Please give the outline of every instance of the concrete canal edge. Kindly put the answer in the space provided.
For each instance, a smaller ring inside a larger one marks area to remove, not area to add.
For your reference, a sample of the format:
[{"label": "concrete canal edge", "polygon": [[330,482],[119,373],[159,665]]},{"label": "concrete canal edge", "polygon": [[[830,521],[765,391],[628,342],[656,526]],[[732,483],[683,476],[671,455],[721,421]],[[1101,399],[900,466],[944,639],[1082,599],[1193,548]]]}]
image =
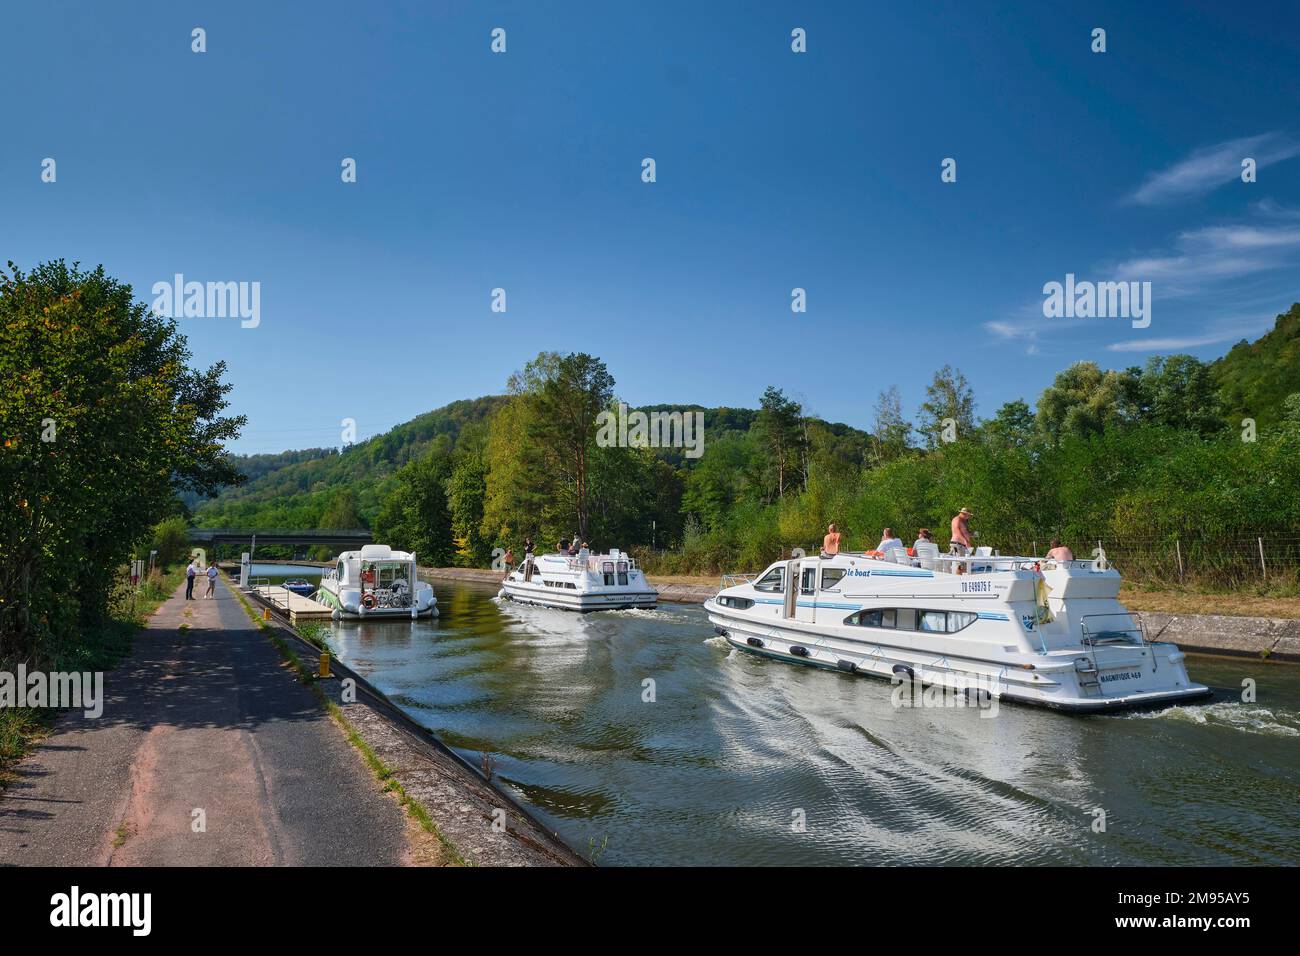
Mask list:
[{"label": "concrete canal edge", "polygon": [[[321,650],[298,634],[274,607],[260,600],[255,593],[242,593],[233,580],[228,586],[251,608],[267,612],[268,618],[260,623],[305,681],[311,680],[321,699],[352,744],[418,824],[435,834],[459,864],[496,866],[582,866],[591,865],[512,796],[397,707],[383,693],[331,655],[332,679],[311,679]],[[355,681],[356,702],[345,704],[334,702],[344,679]]]},{"label": "concrete canal edge", "polygon": [[[1267,661],[1300,662],[1300,619],[1290,619],[1220,615],[1192,615],[1146,611],[1142,613],[1151,639],[1176,643],[1180,649],[1192,653],[1252,658]],[[504,575],[499,571],[459,568],[420,568],[420,575],[427,578],[481,584],[499,585]],[[717,593],[717,588],[697,585],[657,584],[656,588],[663,601],[679,603],[702,603]]]}]

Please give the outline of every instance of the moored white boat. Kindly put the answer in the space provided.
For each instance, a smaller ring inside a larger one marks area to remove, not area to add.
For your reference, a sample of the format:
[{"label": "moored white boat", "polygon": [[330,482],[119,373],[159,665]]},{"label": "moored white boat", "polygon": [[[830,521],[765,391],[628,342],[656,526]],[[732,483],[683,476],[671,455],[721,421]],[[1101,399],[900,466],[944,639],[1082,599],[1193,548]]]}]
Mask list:
[{"label": "moored white boat", "polygon": [[528,558],[509,573],[503,583],[499,596],[521,603],[582,612],[612,609],[651,608],[656,605],[658,594],[649,584],[631,556],[612,548],[607,554],[593,554],[584,550],[573,556],[562,554],[546,554]]},{"label": "moored white boat", "polygon": [[1120,575],[1103,561],[1066,561],[985,555],[961,558],[933,554],[918,561],[897,550],[889,560],[858,553],[780,560],[751,581],[729,582],[704,605],[715,630],[737,648],[778,659],[896,680],[907,679],[965,694],[1080,712],[1096,712],[1176,703],[1209,695],[1209,689],[1188,679],[1182,652],[1172,643],[1150,640],[1140,618],[1119,603]]},{"label": "moored white boat", "polygon": [[388,545],[373,544],[364,546],[358,551],[345,551],[339,555],[335,567],[325,571],[314,599],[333,608],[335,618],[413,618],[438,614],[434,593],[431,585],[418,579],[415,553],[392,550]]}]

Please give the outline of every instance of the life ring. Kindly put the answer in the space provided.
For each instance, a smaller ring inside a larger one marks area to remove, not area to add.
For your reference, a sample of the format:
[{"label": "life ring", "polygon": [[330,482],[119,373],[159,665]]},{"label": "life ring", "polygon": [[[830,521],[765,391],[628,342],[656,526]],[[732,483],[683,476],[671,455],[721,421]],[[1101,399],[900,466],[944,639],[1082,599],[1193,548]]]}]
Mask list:
[{"label": "life ring", "polygon": [[364,594],[361,599],[361,605],[368,609],[374,609],[377,605],[377,600],[373,594]]},{"label": "life ring", "polygon": [[877,550],[869,550],[865,552],[868,557],[879,558],[884,558],[885,556],[884,552]]}]

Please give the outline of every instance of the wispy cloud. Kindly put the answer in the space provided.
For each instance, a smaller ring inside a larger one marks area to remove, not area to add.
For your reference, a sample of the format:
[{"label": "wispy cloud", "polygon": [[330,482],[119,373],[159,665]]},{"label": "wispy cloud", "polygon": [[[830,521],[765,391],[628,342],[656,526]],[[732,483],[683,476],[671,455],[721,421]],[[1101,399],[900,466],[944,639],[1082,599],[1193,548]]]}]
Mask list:
[{"label": "wispy cloud", "polygon": [[1176,238],[1173,249],[1156,254],[1136,257],[1117,263],[1111,271],[1119,279],[1158,282],[1161,297],[1172,297],[1196,293],[1210,283],[1288,267],[1300,250],[1300,228],[1288,223],[1261,225],[1220,225],[1185,231]]},{"label": "wispy cloud", "polygon": [[1255,159],[1257,170],[1300,154],[1300,142],[1279,132],[1271,132],[1253,136],[1236,139],[1196,149],[1184,159],[1165,169],[1151,174],[1131,196],[1129,200],[1144,205],[1157,205],[1208,192],[1222,185],[1240,178],[1243,159],[1249,157]]},{"label": "wispy cloud", "polygon": [[1271,326],[1271,319],[1251,316],[1216,320],[1199,334],[1158,338],[1138,337],[1106,345],[1108,351],[1121,353],[1172,352],[1184,351],[1205,346],[1233,342],[1261,334]]}]

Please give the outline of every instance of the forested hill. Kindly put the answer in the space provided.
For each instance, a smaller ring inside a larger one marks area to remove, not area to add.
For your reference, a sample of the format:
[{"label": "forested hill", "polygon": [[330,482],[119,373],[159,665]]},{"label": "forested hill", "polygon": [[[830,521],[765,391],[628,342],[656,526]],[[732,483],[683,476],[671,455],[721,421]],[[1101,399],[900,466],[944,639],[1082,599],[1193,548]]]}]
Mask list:
[{"label": "forested hill", "polygon": [[[460,400],[419,416],[384,433],[340,451],[332,448],[270,455],[232,456],[232,463],[249,478],[244,484],[225,488],[216,499],[201,502],[194,506],[195,523],[205,527],[300,528],[366,526],[377,512],[387,486],[397,469],[426,452],[442,435],[453,448],[464,430],[482,426],[505,399],[499,395],[467,400]],[[338,495],[344,489],[351,494]]]},{"label": "forested hill", "polygon": [[[425,454],[437,443],[443,453],[454,454],[463,436],[475,443],[485,442],[487,422],[506,400],[506,396],[487,396],[475,399],[455,401],[342,451],[330,448],[248,456],[231,456],[232,464],[249,479],[243,484],[226,488],[213,500],[185,502],[193,508],[195,524],[206,527],[297,528],[371,526],[401,467]],[[642,407],[641,412],[703,413],[707,446],[744,437],[754,424],[759,411],[745,408],[658,405]],[[848,425],[811,420],[839,445],[841,452],[860,462],[871,436]],[[677,469],[693,464],[682,448],[657,449],[657,456]]]},{"label": "forested hill", "polygon": [[1255,342],[1242,341],[1212,365],[1212,371],[1219,385],[1222,405],[1232,423],[1239,425],[1242,417],[1254,417],[1260,425],[1272,424],[1282,417],[1284,403],[1288,395],[1300,389],[1300,303],[1296,303],[1288,312],[1278,315],[1273,329]]}]

